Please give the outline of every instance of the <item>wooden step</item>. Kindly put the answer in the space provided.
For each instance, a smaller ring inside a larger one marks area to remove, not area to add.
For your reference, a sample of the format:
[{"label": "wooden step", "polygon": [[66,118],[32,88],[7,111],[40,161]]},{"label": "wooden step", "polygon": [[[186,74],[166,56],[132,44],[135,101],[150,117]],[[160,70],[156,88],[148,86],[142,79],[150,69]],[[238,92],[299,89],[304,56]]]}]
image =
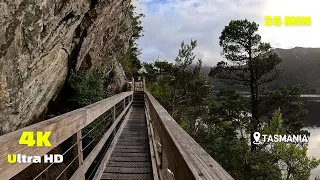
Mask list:
[{"label": "wooden step", "polygon": [[151,174],[150,173],[144,174],[127,174],[111,173],[103,173],[102,178],[100,179],[105,179],[112,180],[110,179],[119,180],[117,179],[126,180],[151,180],[153,179]]}]

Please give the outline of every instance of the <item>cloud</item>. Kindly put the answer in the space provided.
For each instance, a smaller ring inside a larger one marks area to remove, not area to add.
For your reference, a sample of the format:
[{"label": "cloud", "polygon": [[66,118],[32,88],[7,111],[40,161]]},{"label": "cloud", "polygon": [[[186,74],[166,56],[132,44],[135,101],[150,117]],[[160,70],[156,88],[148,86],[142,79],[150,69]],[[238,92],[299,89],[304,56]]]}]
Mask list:
[{"label": "cloud", "polygon": [[[150,62],[157,59],[159,54],[161,60],[173,61],[177,54],[180,44],[183,40],[189,43],[192,38],[198,41],[198,45],[195,51],[196,55],[203,60],[204,64],[213,66],[223,58],[220,55],[221,48],[219,46],[219,37],[223,29],[231,20],[238,19],[247,19],[251,21],[255,21],[260,24],[260,28],[259,32],[262,36],[263,41],[271,42],[273,46],[285,48],[299,46],[309,46],[311,47],[320,46],[320,37],[317,43],[314,38],[319,37],[318,33],[320,29],[316,19],[320,22],[320,18],[316,10],[318,0],[282,0],[281,2],[277,0],[183,0],[141,0],[135,3],[137,9],[143,12],[146,17],[141,21],[144,28],[144,36],[138,42],[142,50],[141,60]],[[312,27],[297,27],[293,28],[283,27],[263,27],[264,19],[264,15],[301,15],[312,15]]]}]

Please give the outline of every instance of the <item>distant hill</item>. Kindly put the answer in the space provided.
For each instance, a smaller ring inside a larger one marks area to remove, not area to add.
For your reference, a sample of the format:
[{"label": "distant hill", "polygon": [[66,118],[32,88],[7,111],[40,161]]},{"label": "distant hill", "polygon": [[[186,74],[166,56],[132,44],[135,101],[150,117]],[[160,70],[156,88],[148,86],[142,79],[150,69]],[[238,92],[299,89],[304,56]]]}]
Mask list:
[{"label": "distant hill", "polygon": [[[310,93],[311,92],[315,92],[316,90],[320,91],[320,48],[309,48],[297,47],[290,49],[284,49],[278,48],[274,50],[279,56],[282,60],[282,63],[278,66],[285,71],[279,76],[279,78],[272,83],[271,88],[275,88],[279,87],[283,83],[290,87],[291,86],[297,84],[301,84],[305,88],[311,89]],[[214,85],[216,91],[222,88],[229,89],[234,89],[236,87],[229,86],[217,80],[213,80]],[[206,76],[209,72],[211,68],[207,66],[202,68],[202,73]],[[238,87],[235,89],[241,90],[246,90]]]},{"label": "distant hill", "polygon": [[282,63],[278,66],[285,71],[280,75],[279,79],[274,84],[278,86],[282,83],[290,86],[296,84],[300,84],[304,86],[310,86],[311,88],[320,89],[320,48],[308,48],[296,47],[292,49],[281,49],[279,48],[275,49],[276,52],[282,60]]},{"label": "distant hill", "polygon": [[[219,91],[219,89],[234,90],[236,89],[242,91],[249,91],[250,89],[246,87],[235,87],[224,83],[216,79],[213,80],[211,77],[209,77],[210,81],[211,79],[214,86],[214,91]],[[211,69],[211,67],[207,66],[203,66],[201,70],[201,72],[204,76],[208,76],[209,73]]]}]

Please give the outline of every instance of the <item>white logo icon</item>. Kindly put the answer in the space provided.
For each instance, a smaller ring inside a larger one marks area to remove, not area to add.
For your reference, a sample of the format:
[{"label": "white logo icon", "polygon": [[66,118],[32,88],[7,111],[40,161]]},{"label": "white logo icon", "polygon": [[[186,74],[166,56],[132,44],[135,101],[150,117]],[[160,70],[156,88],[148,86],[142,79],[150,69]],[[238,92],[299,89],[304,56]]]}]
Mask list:
[{"label": "white logo icon", "polygon": [[259,132],[255,132],[253,135],[253,139],[254,138],[253,144],[259,144],[260,136],[261,136]]}]

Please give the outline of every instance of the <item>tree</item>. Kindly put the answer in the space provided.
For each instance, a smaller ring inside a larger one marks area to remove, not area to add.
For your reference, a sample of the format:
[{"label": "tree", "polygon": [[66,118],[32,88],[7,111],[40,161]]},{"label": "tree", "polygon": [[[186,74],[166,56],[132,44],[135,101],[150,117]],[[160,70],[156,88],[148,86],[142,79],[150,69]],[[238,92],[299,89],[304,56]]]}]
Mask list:
[{"label": "tree", "polygon": [[151,83],[147,82],[152,93],[158,100],[164,104],[169,113],[173,116],[175,120],[183,126],[190,134],[194,134],[197,129],[196,125],[204,114],[203,110],[207,108],[208,101],[210,98],[212,87],[208,81],[200,72],[202,63],[200,59],[195,63],[196,56],[194,55],[193,51],[197,44],[196,41],[191,40],[190,44],[181,43],[181,48],[175,60],[174,64],[166,61],[157,61],[153,64],[148,63],[144,63],[144,68],[147,72],[146,74],[147,80],[155,80]]},{"label": "tree", "polygon": [[158,73],[158,74],[162,75],[164,74],[168,74],[172,75],[173,64],[166,61],[155,61],[154,65],[155,67],[156,69],[157,67]]},{"label": "tree", "polygon": [[[252,119],[248,113],[250,108],[245,97],[240,96],[238,93],[224,90],[220,91],[217,95],[217,103],[211,100],[211,94],[212,86],[200,72],[201,66],[201,59],[195,65],[196,56],[192,53],[196,45],[196,41],[191,41],[190,45],[182,42],[179,52],[174,64],[163,61],[157,61],[153,63],[144,63],[144,67],[149,86],[148,88],[155,97],[168,111],[173,117],[205,150],[225,169],[236,179],[243,180],[251,179],[260,180],[269,180],[286,178],[289,172],[289,179],[304,179],[310,174],[310,170],[318,164],[317,160],[307,157],[304,147],[299,144],[289,145],[291,144],[272,143],[264,144],[257,147],[255,151],[250,151],[252,147],[248,142],[248,135],[252,130]],[[295,119],[301,119],[299,112],[293,112],[289,109],[295,106],[298,111],[301,106],[298,105],[299,91],[295,88],[291,90],[283,88],[278,91],[261,93],[262,90],[259,91],[259,107],[265,107],[259,110],[260,115],[258,119],[261,126],[256,129],[268,134],[286,134],[288,130],[299,129],[299,125],[295,123],[291,124],[286,122],[290,117],[298,115]],[[279,107],[283,108],[283,116],[280,111]],[[271,100],[268,105],[265,99]],[[261,117],[265,118],[263,122]]]},{"label": "tree", "polygon": [[[262,93],[265,89],[266,85],[277,77],[281,71],[276,67],[282,60],[271,50],[273,50],[270,44],[261,42],[261,36],[257,33],[259,25],[254,22],[250,22],[247,20],[233,20],[224,29],[221,34],[219,44],[223,49],[221,54],[229,61],[229,63],[222,61],[218,63],[215,67],[211,69],[209,75],[214,78],[217,78],[228,84],[235,85],[246,86],[250,87],[251,99],[251,111],[252,115],[251,124],[251,132],[255,132],[258,128],[259,124],[260,112],[259,113],[260,98]],[[250,144],[253,151],[255,148],[254,144]]]},{"label": "tree", "polygon": [[272,180],[275,179],[280,179],[281,175],[279,168],[273,162],[274,154],[263,151],[258,151],[250,152],[250,147],[248,143],[248,138],[247,133],[249,122],[249,116],[247,113],[247,107],[244,103],[244,97],[241,97],[238,93],[229,91],[221,90],[217,95],[217,102],[212,104],[208,115],[205,122],[208,127],[204,132],[198,132],[199,135],[195,136],[197,140],[215,160],[217,160],[221,166],[227,170],[235,179],[243,180],[252,179],[259,179],[263,180],[268,179]]},{"label": "tree", "polygon": [[105,78],[103,73],[98,70],[88,70],[86,71],[78,72],[71,75],[68,81],[68,83],[70,87],[70,94],[68,94],[68,107],[72,110],[80,108],[101,100],[106,97],[106,96],[104,88]]},{"label": "tree", "polygon": [[[306,146],[302,146],[299,144],[279,142],[275,142],[268,145],[269,146],[264,146],[264,151],[268,151],[273,154],[277,156],[277,163],[282,173],[282,177],[287,180],[294,179],[308,179],[311,174],[311,170],[317,167],[320,163],[320,161],[313,157],[309,158],[307,155],[307,150]],[[264,132],[271,135],[280,134],[286,134],[286,129],[282,125],[282,115],[279,109],[274,112],[273,117],[270,123],[264,130]]]},{"label": "tree", "polygon": [[[308,157],[306,153],[306,147],[299,144],[290,144],[281,142],[265,143],[257,147],[256,151],[250,152],[247,136],[239,134],[239,130],[246,129],[247,120],[248,116],[242,115],[246,108],[242,101],[243,97],[236,93],[228,91],[220,91],[218,95],[217,103],[212,105],[209,112],[208,117],[205,122],[207,127],[197,133],[194,137],[209,154],[216,160],[236,179],[245,180],[249,179],[262,180],[285,179],[307,179],[310,175],[311,170],[319,165],[319,160],[312,157]],[[286,129],[283,125],[282,114],[279,107],[273,114],[269,122],[264,124],[261,134],[278,135],[282,135],[286,133]]]},{"label": "tree", "polygon": [[206,124],[210,124],[215,125],[219,124],[224,123],[230,124],[230,130],[226,132],[225,137],[229,136],[236,137],[240,131],[240,137],[242,138],[247,137],[244,135],[248,133],[245,131],[249,128],[247,127],[248,123],[249,115],[247,112],[247,105],[243,102],[245,102],[245,98],[240,96],[240,94],[232,91],[220,90],[218,94],[216,95],[217,97],[217,101],[219,105],[214,104],[216,103],[211,103],[208,119],[206,120]]},{"label": "tree", "polygon": [[122,64],[128,78],[130,78],[130,77],[138,74],[138,70],[142,67],[141,64],[141,63],[138,57],[141,53],[136,44],[132,39],[129,41],[129,45],[125,54],[122,61]]},{"label": "tree", "polygon": [[143,33],[143,28],[141,25],[141,18],[145,17],[144,14],[139,14],[134,11],[136,7],[131,4],[128,9],[128,12],[130,17],[132,21],[131,20],[132,35],[125,53],[122,59],[122,66],[123,66],[126,73],[127,77],[131,78],[130,77],[138,74],[138,70],[142,67],[140,61],[138,57],[141,53],[141,51],[138,46],[136,42],[139,38],[143,36],[142,31]]},{"label": "tree", "polygon": [[170,83],[172,79],[172,77],[168,76],[160,76],[162,77],[158,77],[158,80],[150,84],[149,89],[157,100],[158,100],[161,105],[167,109],[170,107],[170,87],[171,89]]},{"label": "tree", "polygon": [[298,85],[294,86],[290,89],[283,84],[279,90],[271,91],[264,94],[261,101],[260,111],[262,112],[264,119],[270,119],[274,111],[280,107],[282,111],[283,122],[283,127],[288,134],[309,134],[306,130],[302,130],[303,126],[302,120],[306,117],[308,112],[305,107],[304,103],[300,99],[301,90],[301,86]]},{"label": "tree", "polygon": [[211,92],[212,88],[207,81],[205,77],[200,74],[202,63],[201,59],[199,59],[194,67],[190,68],[191,65],[194,61],[196,57],[193,52],[193,51],[197,45],[197,41],[191,40],[190,44],[181,43],[181,48],[179,51],[178,55],[175,59],[175,63],[173,67],[171,72],[175,79],[172,82],[171,105],[171,115],[174,116],[176,115],[179,116],[183,115],[186,109],[184,109],[185,107],[205,105],[205,97],[209,97],[208,96]]}]

